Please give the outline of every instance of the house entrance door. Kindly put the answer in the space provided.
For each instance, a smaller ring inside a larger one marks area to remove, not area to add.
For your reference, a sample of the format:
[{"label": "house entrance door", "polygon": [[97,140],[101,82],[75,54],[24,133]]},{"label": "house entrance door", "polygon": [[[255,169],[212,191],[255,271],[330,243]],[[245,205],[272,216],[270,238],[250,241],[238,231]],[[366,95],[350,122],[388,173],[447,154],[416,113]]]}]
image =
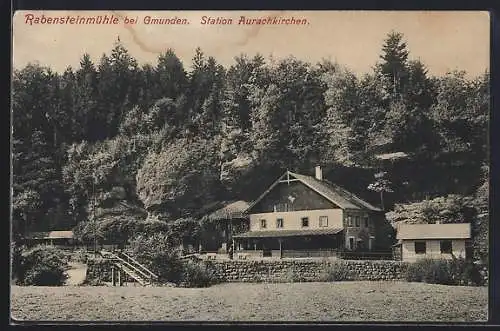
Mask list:
[{"label": "house entrance door", "polygon": [[271,257],[272,255],[272,251],[269,247],[269,243],[264,240],[263,239],[262,245],[263,257]]}]

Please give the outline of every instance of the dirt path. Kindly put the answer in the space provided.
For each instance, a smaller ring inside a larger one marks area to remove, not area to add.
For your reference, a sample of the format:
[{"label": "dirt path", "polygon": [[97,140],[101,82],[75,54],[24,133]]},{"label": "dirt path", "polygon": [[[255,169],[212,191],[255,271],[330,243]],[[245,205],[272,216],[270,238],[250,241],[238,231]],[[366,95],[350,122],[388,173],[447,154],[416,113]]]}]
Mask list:
[{"label": "dirt path", "polygon": [[65,285],[75,286],[81,284],[85,281],[86,275],[87,266],[85,264],[74,262],[70,262],[69,264],[70,268],[67,272],[68,278],[66,281]]}]

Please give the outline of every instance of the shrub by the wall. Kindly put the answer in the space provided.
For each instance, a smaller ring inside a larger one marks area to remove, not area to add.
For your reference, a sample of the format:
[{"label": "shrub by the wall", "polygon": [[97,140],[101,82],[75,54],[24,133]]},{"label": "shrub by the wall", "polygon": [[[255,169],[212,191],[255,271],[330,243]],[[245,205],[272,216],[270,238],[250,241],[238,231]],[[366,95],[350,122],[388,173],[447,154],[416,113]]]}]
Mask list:
[{"label": "shrub by the wall", "polygon": [[484,279],[476,265],[462,258],[450,260],[438,259],[422,259],[409,265],[406,271],[405,277],[407,281],[414,282],[422,282],[435,284],[452,285],[484,285]]},{"label": "shrub by the wall", "polygon": [[406,280],[412,282],[422,282],[436,284],[450,285],[453,283],[451,270],[449,260],[425,259],[421,259],[409,265],[406,271]]},{"label": "shrub by the wall", "polygon": [[94,257],[88,256],[87,263],[86,280],[84,284],[89,285],[100,284],[104,284],[104,282],[111,282],[111,274],[112,264],[109,260],[98,257]]},{"label": "shrub by the wall", "polygon": [[19,284],[24,285],[53,286],[63,285],[67,277],[66,271],[68,267],[65,255],[57,248],[50,246],[36,246],[22,253],[19,276]]},{"label": "shrub by the wall", "polygon": [[182,279],[181,284],[186,287],[207,287],[212,285],[218,282],[216,277],[212,269],[204,263],[188,260],[183,263]]},{"label": "shrub by the wall", "polygon": [[160,281],[178,283],[182,280],[183,274],[183,264],[180,258],[180,250],[172,243],[172,239],[166,234],[162,233],[157,233],[150,235],[139,235],[130,240],[130,254],[136,258],[139,262],[143,263],[146,267],[159,276]]},{"label": "shrub by the wall", "polygon": [[479,286],[486,285],[487,281],[485,277],[481,272],[482,266],[473,263],[462,258],[454,259],[452,263],[450,263],[450,268],[455,285],[474,285]]}]

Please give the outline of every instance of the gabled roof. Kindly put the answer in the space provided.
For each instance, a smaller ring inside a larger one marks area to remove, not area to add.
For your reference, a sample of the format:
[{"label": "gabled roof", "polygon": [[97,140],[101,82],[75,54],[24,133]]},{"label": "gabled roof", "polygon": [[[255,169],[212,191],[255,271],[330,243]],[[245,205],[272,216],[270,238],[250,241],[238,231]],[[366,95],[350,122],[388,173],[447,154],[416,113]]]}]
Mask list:
[{"label": "gabled roof", "polygon": [[343,209],[355,209],[362,210],[381,211],[381,209],[374,206],[335,184],[322,180],[321,181],[313,177],[294,173],[289,171],[287,171],[276,181],[260,196],[251,204],[247,210],[249,210],[259,202],[263,198],[278,184],[286,177],[290,177],[299,181],[328,200],[337,205]]},{"label": "gabled roof", "polygon": [[458,223],[454,224],[400,224],[397,229],[397,240],[412,239],[469,239],[471,236],[471,230],[470,223]]},{"label": "gabled roof", "polygon": [[300,180],[306,185],[317,192],[324,196],[331,201],[335,203],[344,209],[368,209],[374,211],[381,211],[381,209],[374,206],[358,197],[341,187],[325,180],[320,181],[313,177],[291,173],[295,177]]}]

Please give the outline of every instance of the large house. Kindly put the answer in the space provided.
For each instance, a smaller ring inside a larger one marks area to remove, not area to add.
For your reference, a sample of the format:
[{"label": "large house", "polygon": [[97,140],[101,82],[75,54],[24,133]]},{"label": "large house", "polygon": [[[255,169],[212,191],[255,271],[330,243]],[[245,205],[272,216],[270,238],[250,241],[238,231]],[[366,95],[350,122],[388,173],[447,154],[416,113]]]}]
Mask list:
[{"label": "large house", "polygon": [[323,179],[321,167],[316,167],[315,177],[303,175],[287,171],[281,176],[251,204],[245,212],[249,218],[249,231],[233,236],[236,254],[240,256],[277,257],[323,256],[335,255],[338,250],[354,251],[358,250],[365,251],[373,250],[376,240],[376,223],[383,215],[383,211],[342,188]]},{"label": "large house", "polygon": [[439,258],[450,259],[454,256],[464,258],[468,257],[467,251],[469,247],[471,235],[471,230],[470,223],[459,223],[457,224],[402,224],[398,226],[397,233],[398,242],[395,246],[395,254],[403,261],[410,262],[414,262],[422,258]]}]

